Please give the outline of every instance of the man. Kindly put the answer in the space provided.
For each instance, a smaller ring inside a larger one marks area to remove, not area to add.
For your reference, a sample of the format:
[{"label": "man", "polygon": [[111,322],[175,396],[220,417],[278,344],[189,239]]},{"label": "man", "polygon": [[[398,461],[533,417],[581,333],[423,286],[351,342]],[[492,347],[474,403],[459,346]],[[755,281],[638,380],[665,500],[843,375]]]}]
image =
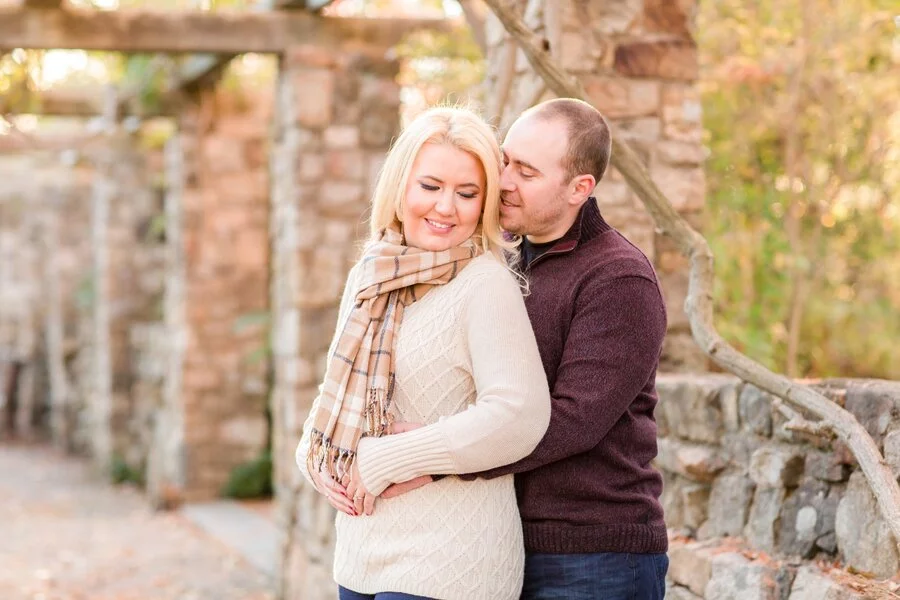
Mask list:
[{"label": "man", "polygon": [[[591,193],[606,171],[610,154],[610,130],[600,113],[589,104],[573,99],[555,99],[530,108],[511,126],[503,145],[501,224],[506,231],[523,236],[519,265],[531,284],[526,303],[551,391],[552,415],[548,431],[533,453],[519,462],[476,475],[489,478],[514,473],[526,549],[524,600],[580,598],[653,600],[664,598],[667,538],[660,501],[662,479],[649,463],[657,454],[654,410],[656,403],[655,377],[666,327],[665,307],[654,270],[645,255],[605,222]],[[402,484],[384,493],[394,495],[422,481]]]}]

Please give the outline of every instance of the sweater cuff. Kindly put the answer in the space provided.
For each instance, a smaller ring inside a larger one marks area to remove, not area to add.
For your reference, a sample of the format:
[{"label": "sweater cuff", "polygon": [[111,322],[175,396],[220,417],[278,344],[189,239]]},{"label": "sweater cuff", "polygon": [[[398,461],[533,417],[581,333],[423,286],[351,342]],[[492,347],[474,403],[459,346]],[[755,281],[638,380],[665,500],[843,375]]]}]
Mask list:
[{"label": "sweater cuff", "polygon": [[377,496],[391,484],[404,482],[424,474],[453,473],[454,463],[443,434],[438,427],[431,425],[400,434],[383,436],[378,438],[366,437],[360,439],[357,450],[357,463],[362,483],[370,493]]}]

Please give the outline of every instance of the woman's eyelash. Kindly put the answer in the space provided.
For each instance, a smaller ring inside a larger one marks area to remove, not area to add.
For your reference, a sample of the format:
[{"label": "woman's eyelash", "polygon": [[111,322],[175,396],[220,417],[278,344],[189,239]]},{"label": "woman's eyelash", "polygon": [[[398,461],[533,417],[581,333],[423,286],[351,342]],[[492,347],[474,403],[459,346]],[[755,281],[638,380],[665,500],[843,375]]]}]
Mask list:
[{"label": "woman's eyelash", "polygon": [[478,195],[475,193],[468,194],[466,193],[460,193],[461,196],[468,199],[472,199],[476,197]]},{"label": "woman's eyelash", "polygon": [[439,189],[439,187],[437,186],[433,186],[428,184],[422,183],[420,183],[421,187],[426,190],[429,191],[435,191]]}]

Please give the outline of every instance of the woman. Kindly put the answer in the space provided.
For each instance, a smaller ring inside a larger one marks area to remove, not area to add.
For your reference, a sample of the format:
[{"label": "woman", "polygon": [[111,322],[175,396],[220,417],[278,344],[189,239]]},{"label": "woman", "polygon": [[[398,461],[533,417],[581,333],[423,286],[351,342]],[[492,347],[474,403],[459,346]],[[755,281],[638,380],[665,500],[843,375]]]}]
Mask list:
[{"label": "woman", "polygon": [[[361,259],[348,276],[325,378],[306,423],[296,458],[301,471],[337,509],[334,575],[342,600],[408,598],[518,599],[523,577],[524,550],[512,476],[466,481],[450,476],[395,498],[374,500],[387,486],[427,474],[456,474],[476,472],[513,462],[532,452],[549,424],[550,404],[548,386],[518,284],[503,258],[508,245],[499,226],[499,150],[492,130],[477,116],[464,109],[438,108],[423,113],[404,130],[388,154],[373,197],[370,239]],[[411,431],[389,435],[392,420],[427,424]],[[341,494],[345,489],[339,482],[359,491],[353,499]]]}]

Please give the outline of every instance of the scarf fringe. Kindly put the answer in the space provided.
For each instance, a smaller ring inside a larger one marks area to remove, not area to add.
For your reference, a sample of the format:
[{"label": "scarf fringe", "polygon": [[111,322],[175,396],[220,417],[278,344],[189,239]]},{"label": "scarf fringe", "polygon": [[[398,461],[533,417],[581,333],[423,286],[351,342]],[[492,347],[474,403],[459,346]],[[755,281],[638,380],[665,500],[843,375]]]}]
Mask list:
[{"label": "scarf fringe", "polygon": [[356,451],[334,446],[331,440],[326,438],[323,432],[313,429],[310,438],[310,448],[307,458],[307,468],[310,473],[317,472],[325,472],[339,482],[351,472],[351,467],[356,456]]},{"label": "scarf fringe", "polygon": [[366,424],[366,435],[374,437],[380,437],[387,434],[393,419],[389,412],[390,404],[390,395],[385,389],[372,387],[368,392],[365,414]]}]

